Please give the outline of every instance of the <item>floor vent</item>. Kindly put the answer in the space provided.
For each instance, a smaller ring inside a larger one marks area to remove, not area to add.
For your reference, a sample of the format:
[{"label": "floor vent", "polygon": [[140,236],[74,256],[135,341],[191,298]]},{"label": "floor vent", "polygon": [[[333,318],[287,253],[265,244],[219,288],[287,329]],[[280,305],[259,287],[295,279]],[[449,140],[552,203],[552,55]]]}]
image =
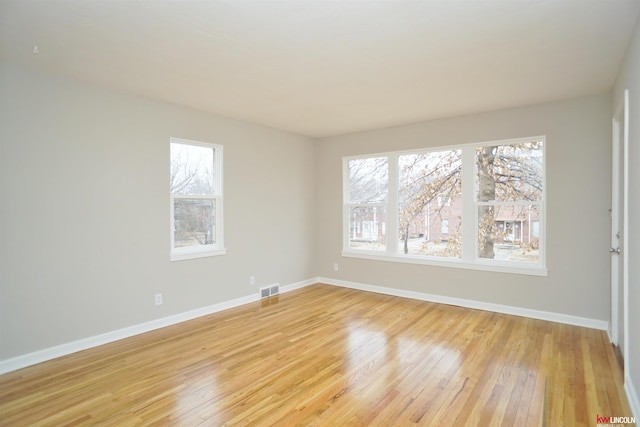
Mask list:
[{"label": "floor vent", "polygon": [[279,284],[278,286],[277,284],[272,286],[260,289],[260,297],[261,299],[280,294],[279,293]]}]

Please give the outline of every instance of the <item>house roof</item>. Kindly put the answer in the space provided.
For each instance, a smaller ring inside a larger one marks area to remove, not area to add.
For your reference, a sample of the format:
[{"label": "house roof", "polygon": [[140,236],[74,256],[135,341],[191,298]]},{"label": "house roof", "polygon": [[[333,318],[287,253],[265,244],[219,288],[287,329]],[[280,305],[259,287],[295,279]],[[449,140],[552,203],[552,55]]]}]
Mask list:
[{"label": "house roof", "polygon": [[0,56],[6,61],[24,64],[105,86],[226,116],[316,137],[340,134],[605,92],[613,86],[640,9],[639,0],[470,0],[376,1],[237,1],[1,0],[0,5]]}]

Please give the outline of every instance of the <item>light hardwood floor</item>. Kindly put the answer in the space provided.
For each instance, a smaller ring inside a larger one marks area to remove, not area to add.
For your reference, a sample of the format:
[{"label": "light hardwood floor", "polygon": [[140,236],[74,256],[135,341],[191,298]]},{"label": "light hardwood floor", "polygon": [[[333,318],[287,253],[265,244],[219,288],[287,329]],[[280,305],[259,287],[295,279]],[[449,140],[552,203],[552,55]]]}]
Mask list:
[{"label": "light hardwood floor", "polygon": [[57,359],[0,376],[0,426],[102,425],[106,426],[171,425],[196,426],[241,425],[388,426],[433,425],[462,426],[596,426],[596,416],[632,416],[622,389],[621,373],[604,331],[407,299],[318,284],[289,293]]}]

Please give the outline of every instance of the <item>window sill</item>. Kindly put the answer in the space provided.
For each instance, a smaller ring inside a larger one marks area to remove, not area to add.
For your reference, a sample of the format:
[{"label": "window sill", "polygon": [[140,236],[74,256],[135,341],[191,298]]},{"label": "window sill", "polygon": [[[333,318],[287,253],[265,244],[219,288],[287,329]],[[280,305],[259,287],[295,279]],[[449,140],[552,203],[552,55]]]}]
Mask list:
[{"label": "window sill", "polygon": [[379,254],[368,252],[342,251],[341,256],[346,257],[382,261],[404,263],[426,265],[453,268],[467,269],[485,271],[537,276],[548,276],[548,271],[546,267],[521,263],[508,263],[492,261],[487,260],[486,262],[470,262],[459,259],[433,258],[427,258],[414,256]]},{"label": "window sill", "polygon": [[217,256],[226,254],[226,248],[222,248],[224,249],[193,250],[181,252],[173,253],[170,254],[170,261],[178,261],[192,259],[207,257]]}]

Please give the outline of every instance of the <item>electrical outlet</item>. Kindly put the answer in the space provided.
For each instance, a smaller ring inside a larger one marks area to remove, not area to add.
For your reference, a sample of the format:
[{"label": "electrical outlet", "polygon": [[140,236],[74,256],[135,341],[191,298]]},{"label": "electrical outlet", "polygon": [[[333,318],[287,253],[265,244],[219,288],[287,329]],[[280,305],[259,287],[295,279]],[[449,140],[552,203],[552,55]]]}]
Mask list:
[{"label": "electrical outlet", "polygon": [[155,294],[155,305],[162,305],[163,303],[163,294],[161,293],[157,293],[159,294]]},{"label": "electrical outlet", "polygon": [[334,271],[338,271],[339,270],[339,266],[338,263],[334,263],[333,266]]},{"label": "electrical outlet", "polygon": [[255,276],[250,276],[249,282],[251,286],[255,285]]}]

